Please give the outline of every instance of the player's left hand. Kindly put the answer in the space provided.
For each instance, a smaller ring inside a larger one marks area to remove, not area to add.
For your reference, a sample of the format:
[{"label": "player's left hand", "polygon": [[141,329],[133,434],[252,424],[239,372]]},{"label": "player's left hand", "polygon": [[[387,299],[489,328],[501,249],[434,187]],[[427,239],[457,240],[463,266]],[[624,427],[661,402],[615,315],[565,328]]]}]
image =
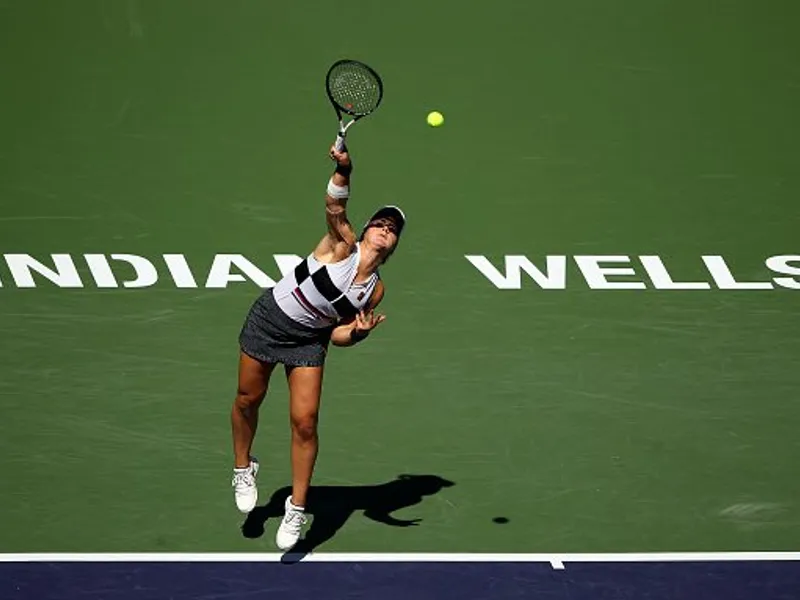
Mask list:
[{"label": "player's left hand", "polygon": [[378,325],[385,320],[385,315],[381,314],[375,315],[373,310],[366,311],[361,310],[355,317],[355,329],[362,331],[369,331],[373,329]]}]

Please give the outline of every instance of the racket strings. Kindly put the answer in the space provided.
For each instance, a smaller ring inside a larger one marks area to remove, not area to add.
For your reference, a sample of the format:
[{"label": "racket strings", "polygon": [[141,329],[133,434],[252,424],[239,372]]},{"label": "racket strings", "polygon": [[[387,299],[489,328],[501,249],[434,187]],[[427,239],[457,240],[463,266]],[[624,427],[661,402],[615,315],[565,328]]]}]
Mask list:
[{"label": "racket strings", "polygon": [[380,101],[381,93],[381,87],[379,81],[368,71],[355,65],[343,65],[331,72],[328,84],[332,99],[345,111],[355,114],[366,114],[374,110]]}]

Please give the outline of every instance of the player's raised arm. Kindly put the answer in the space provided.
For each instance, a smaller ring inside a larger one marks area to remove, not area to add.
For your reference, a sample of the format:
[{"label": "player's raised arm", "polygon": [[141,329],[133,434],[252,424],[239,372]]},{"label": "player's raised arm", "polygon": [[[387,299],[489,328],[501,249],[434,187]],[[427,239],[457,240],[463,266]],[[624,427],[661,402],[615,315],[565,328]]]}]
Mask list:
[{"label": "player's raised arm", "polygon": [[346,256],[356,244],[356,236],[352,226],[347,216],[346,208],[350,193],[350,179],[353,167],[347,148],[340,152],[333,147],[329,150],[331,158],[336,161],[336,166],[327,186],[325,201],[326,201],[325,211],[328,232],[318,248],[318,253],[328,254],[332,252],[338,255],[343,252]]}]

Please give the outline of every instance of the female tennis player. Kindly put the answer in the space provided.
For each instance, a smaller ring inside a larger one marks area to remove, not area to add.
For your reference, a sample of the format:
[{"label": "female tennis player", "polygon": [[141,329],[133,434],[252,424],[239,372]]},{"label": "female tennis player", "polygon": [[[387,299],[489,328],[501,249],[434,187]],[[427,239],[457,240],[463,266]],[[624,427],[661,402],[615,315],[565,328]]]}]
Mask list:
[{"label": "female tennis player", "polygon": [[405,223],[405,214],[396,206],[384,206],[371,216],[358,239],[347,217],[346,206],[350,193],[351,160],[346,148],[340,153],[332,146],[330,154],[337,164],[327,186],[326,205],[327,232],[310,255],[273,287],[264,291],[251,307],[241,331],[238,388],[231,415],[235,463],[232,483],[237,508],[247,514],[256,506],[258,461],[250,455],[258,423],[258,409],[265,397],[271,375],[277,363],[284,364],[290,395],[292,491],[285,504],[285,514],[276,536],[276,545],[286,551],[296,544],[306,520],[304,509],[318,450],[317,425],[327,345],[347,347],[363,341],[386,317],[374,312],[384,295],[384,285],[377,270],[394,251]]}]

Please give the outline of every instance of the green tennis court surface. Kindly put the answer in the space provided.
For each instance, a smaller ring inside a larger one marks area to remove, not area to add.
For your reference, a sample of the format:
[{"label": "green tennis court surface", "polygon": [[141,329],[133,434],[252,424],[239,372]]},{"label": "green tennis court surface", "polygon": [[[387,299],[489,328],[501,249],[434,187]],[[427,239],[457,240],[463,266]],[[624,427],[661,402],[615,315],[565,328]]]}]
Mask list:
[{"label": "green tennis court surface", "polygon": [[[273,552],[274,518],[261,536],[244,536],[230,486],[230,406],[235,392],[238,331],[251,301],[297,257],[308,253],[325,230],[322,204],[336,122],[322,85],[329,63],[344,56],[365,60],[380,72],[387,89],[380,109],[349,132],[355,164],[351,217],[358,225],[381,203],[399,203],[410,218],[399,249],[384,270],[387,321],[363,347],[332,351],[325,380],[316,485],[349,512],[319,552],[589,552],[796,551],[800,534],[799,438],[800,290],[798,145],[800,74],[795,2],[590,1],[461,3],[197,2],[28,2],[0,1],[0,207],[0,552]],[[279,374],[263,407],[257,443],[261,506],[289,482],[287,390]],[[518,289],[501,289],[466,257],[482,257],[508,282],[507,257],[524,256],[554,284],[547,290],[523,270]],[[392,517],[421,520],[415,527],[393,527],[362,515],[389,488],[403,498]],[[641,256],[658,257],[674,282],[707,283],[706,289],[658,289]],[[630,271],[591,279],[602,256],[628,257],[600,265]],[[600,289],[590,281],[640,282],[645,289]],[[437,130],[424,124],[429,110],[441,110],[447,121]],[[447,479],[449,487],[404,486],[401,474],[418,483]]]}]

